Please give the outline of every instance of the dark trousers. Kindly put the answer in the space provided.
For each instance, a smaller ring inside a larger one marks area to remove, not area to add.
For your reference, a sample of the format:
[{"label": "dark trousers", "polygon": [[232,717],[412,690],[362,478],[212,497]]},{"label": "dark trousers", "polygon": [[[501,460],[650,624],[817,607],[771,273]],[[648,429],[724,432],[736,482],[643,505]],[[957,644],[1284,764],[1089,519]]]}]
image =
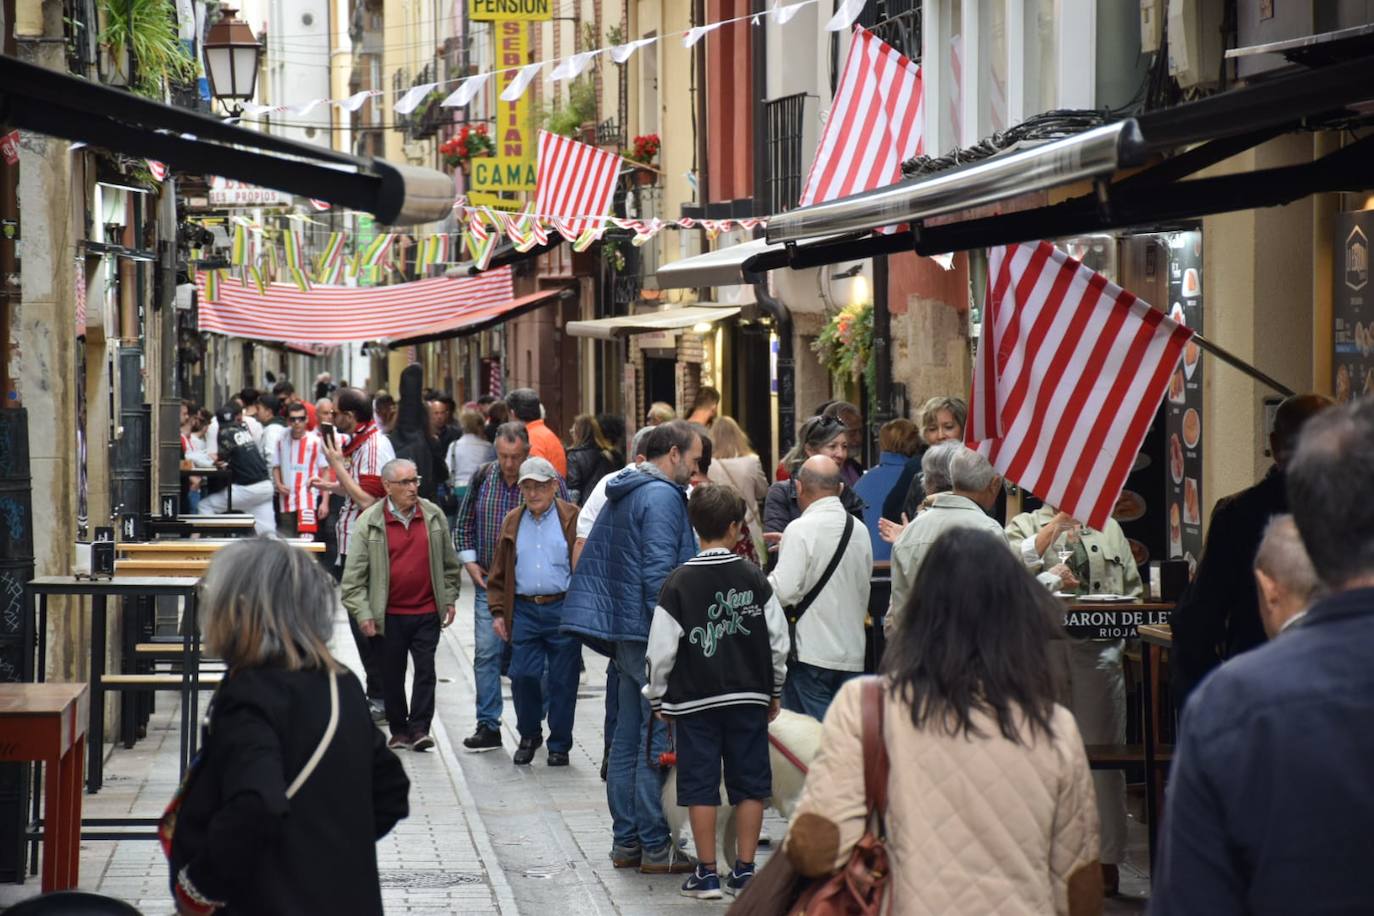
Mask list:
[{"label": "dark trousers", "polygon": [[[437,613],[419,614],[387,614],[382,654],[384,662],[385,708],[391,735],[416,736],[428,733],[434,715],[436,679],[435,656],[441,630]],[[408,655],[414,662],[414,675],[410,701],[408,706],[405,685]]]},{"label": "dark trousers", "polygon": [[[550,751],[566,753],[571,747],[580,669],[581,643],[560,631],[563,601],[541,605],[516,598],[512,638],[513,654],[510,669],[512,696],[516,708],[518,730],[522,738],[541,737],[546,705],[550,731],[548,746]],[[546,686],[541,685],[547,668]]]},{"label": "dark trousers", "polygon": [[608,663],[606,671],[605,712],[603,727],[605,750],[609,753],[619,709],[619,673],[612,658]]},{"label": "dark trousers", "polygon": [[[365,637],[352,614],[348,614],[350,631],[365,672],[366,697],[373,700],[381,700],[385,697],[382,658],[383,636]],[[329,568],[336,581],[341,581],[345,558],[340,557],[338,564]]]}]

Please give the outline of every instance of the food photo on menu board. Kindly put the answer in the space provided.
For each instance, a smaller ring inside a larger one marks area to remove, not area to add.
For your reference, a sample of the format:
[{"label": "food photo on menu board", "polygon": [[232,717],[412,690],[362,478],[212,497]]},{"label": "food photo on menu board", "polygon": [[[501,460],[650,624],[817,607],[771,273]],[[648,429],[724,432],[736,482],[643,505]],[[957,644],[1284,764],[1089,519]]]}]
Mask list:
[{"label": "food photo on menu board", "polygon": [[[1202,495],[1201,491],[1204,423],[1203,394],[1204,369],[1200,347],[1190,340],[1171,378],[1165,404],[1168,472],[1165,487],[1168,510],[1168,557],[1185,559],[1194,571],[1202,546]],[[1171,318],[1199,331],[1203,328],[1202,241],[1200,230],[1168,233],[1167,311]]]}]

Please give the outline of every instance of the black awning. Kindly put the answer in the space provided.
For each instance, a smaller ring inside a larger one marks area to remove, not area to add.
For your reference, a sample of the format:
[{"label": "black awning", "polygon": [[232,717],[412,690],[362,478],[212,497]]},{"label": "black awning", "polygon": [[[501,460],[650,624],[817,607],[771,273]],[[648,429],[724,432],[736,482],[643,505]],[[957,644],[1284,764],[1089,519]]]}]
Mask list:
[{"label": "black awning", "polygon": [[214,174],[321,200],[374,214],[382,224],[423,223],[445,218],[451,211],[453,192],[451,178],[439,171],[361,158],[227,124],[215,118],[152,101],[137,95],[0,55],[0,123],[163,162],[173,168],[198,174]]},{"label": "black awning", "polygon": [[[1287,131],[1311,129],[1355,116],[1350,107],[1374,98],[1374,54],[1316,70],[1288,74],[1167,109],[1145,113],[1127,122],[1131,127],[1113,139],[1099,128],[1090,133],[1110,142],[1092,144],[1093,137],[1071,138],[832,202],[777,215],[769,221],[768,236],[771,240],[907,222],[913,227],[905,237],[923,255],[1135,226],[1156,226],[1222,212],[1285,204],[1313,193],[1374,188],[1374,160],[1369,140],[1362,140],[1313,162],[1237,175],[1185,180],[1199,171]],[[1043,181],[1065,154],[1092,149],[1100,163],[1116,155],[1117,166],[1088,177],[1094,190],[1061,202],[989,216],[968,215],[969,207],[995,200],[1003,203],[1028,191],[1083,185],[1084,174],[1068,175],[1056,183]],[[755,257],[744,267],[755,272],[785,266],[801,268],[892,253],[902,233],[823,245],[790,246]],[[1025,159],[1027,175],[1040,179],[1034,188],[1019,185],[1005,165]],[[1147,157],[1153,164],[1132,174],[1120,170]],[[966,182],[969,203],[959,206],[959,186]],[[937,199],[939,206],[923,212],[920,205]]]}]

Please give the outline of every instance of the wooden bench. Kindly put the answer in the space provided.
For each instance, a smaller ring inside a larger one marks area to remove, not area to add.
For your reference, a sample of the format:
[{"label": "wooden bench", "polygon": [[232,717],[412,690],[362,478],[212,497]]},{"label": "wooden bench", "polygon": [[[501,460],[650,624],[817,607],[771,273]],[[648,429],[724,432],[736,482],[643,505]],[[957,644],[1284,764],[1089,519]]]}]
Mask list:
[{"label": "wooden bench", "polygon": [[[101,676],[100,682],[105,690],[181,690],[183,686],[183,676],[178,673],[152,673],[148,674],[106,674]],[[197,682],[199,689],[212,689],[218,686],[222,679],[223,674],[207,672],[199,675]]]},{"label": "wooden bench", "polygon": [[115,578],[136,577],[185,577],[200,578],[208,567],[209,559],[184,559],[176,560],[154,559],[120,559],[115,562]]}]

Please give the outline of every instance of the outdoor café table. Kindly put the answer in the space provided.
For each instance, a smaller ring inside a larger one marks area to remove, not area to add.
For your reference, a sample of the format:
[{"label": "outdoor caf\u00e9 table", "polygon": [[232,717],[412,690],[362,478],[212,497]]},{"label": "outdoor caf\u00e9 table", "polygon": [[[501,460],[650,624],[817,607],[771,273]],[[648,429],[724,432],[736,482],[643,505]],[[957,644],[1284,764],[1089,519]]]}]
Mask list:
[{"label": "outdoor caf\u00e9 table", "polygon": [[[71,889],[77,887],[80,852],[82,752],[85,746],[90,694],[85,683],[4,683],[0,685],[0,761],[48,763],[42,836],[44,850],[41,888],[43,892]],[[39,803],[35,796],[34,811]]]},{"label": "outdoor caf\u00e9 table", "polygon": [[[1065,597],[1064,624],[1065,632],[1075,638],[1108,640],[1143,638],[1150,628],[1168,624],[1174,602],[1146,601],[1089,601],[1075,597]],[[1145,770],[1145,804],[1150,860],[1155,863],[1158,796],[1156,781],[1156,772],[1167,767],[1169,759],[1162,760],[1155,727],[1154,671],[1149,647],[1142,654],[1142,744],[1140,761]]]},{"label": "outdoor caf\u00e9 table", "polygon": [[[25,645],[32,645],[35,618],[33,600],[37,602],[36,626],[37,642],[36,666],[28,656],[25,663],[32,666],[25,673],[41,683],[44,679],[46,657],[47,599],[49,595],[89,596],[92,622],[90,682],[91,693],[87,774],[87,791],[93,795],[101,788],[103,775],[104,699],[107,692],[101,683],[106,671],[108,599],[171,596],[185,598],[182,644],[180,751],[180,772],[183,777],[196,748],[200,657],[199,623],[196,608],[198,577],[130,577],[107,579],[92,579],[69,576],[48,576],[33,579],[26,586]],[[156,824],[156,818],[146,819],[127,819],[127,826]],[[127,607],[126,602],[115,600],[116,609]]]}]

